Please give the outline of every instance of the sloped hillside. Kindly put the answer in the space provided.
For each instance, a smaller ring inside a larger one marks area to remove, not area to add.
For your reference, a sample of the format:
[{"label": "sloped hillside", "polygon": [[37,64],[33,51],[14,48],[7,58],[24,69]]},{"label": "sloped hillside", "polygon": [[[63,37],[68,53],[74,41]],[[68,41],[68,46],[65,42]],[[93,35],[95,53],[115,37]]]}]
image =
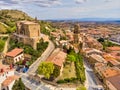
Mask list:
[{"label": "sloped hillside", "polygon": [[[15,25],[17,21],[25,20],[29,20],[30,21],[34,20],[34,19],[24,12],[17,10],[0,10],[0,23],[3,23],[1,24],[0,25],[0,33],[11,33],[15,31],[16,29],[16,25]],[[54,29],[51,22],[43,21],[38,21],[40,25],[41,30],[41,34],[42,33],[49,35],[50,35],[50,32],[55,30],[55,27]]]},{"label": "sloped hillside", "polygon": [[7,32],[7,27],[3,24],[0,22],[0,33],[2,33],[2,34]]},{"label": "sloped hillside", "polygon": [[[0,10],[0,22],[1,22],[5,23],[9,21],[14,22],[15,21],[24,20],[27,19],[25,20],[29,20],[33,19],[24,12],[17,10]],[[7,20],[7,21],[6,22],[6,20]]]},{"label": "sloped hillside", "polygon": [[32,18],[25,13],[21,11],[17,10],[0,10],[0,22],[6,25],[7,27],[8,25],[7,29],[6,27],[3,26],[5,25],[0,24],[0,33],[10,33],[15,31],[16,30],[16,26],[15,25],[16,21],[25,20],[34,20]]}]

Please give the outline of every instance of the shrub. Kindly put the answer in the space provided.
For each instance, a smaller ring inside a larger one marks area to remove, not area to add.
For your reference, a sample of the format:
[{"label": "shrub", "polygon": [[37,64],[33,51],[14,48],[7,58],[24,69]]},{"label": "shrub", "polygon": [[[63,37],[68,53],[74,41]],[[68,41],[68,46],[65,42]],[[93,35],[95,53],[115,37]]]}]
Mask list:
[{"label": "shrub", "polygon": [[78,80],[76,79],[78,78],[71,77],[73,78],[66,78],[63,80],[58,80],[57,82],[58,84],[67,83],[73,83]]}]

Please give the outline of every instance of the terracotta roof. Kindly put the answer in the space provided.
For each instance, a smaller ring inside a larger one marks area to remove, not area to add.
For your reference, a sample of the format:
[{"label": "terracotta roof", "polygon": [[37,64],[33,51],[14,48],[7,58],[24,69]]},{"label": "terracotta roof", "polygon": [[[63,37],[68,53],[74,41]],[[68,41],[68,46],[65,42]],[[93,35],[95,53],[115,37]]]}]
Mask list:
[{"label": "terracotta roof", "polygon": [[8,78],[4,80],[2,84],[2,86],[5,86],[3,87],[7,86],[13,82],[13,81],[18,79],[20,77],[15,75],[13,76],[6,77]]},{"label": "terracotta roof", "polygon": [[108,81],[111,82],[112,85],[118,90],[120,90],[120,74],[118,75],[107,78]]},{"label": "terracotta roof", "polygon": [[102,63],[97,62],[99,63],[95,63],[95,67],[102,67],[107,65]]},{"label": "terracotta roof", "polygon": [[102,55],[102,51],[92,48],[85,48],[84,51],[85,53],[89,53],[94,52],[101,53]]},{"label": "terracotta roof", "polygon": [[110,54],[104,54],[103,57],[106,61],[115,60],[115,57]]},{"label": "terracotta roof", "polygon": [[102,71],[103,76],[106,78],[114,76],[120,74],[120,71],[118,69],[114,68],[107,68],[106,70]]},{"label": "terracotta roof", "polygon": [[107,63],[105,59],[101,56],[96,54],[92,54],[92,55],[89,56],[98,62],[105,63]]},{"label": "terracotta roof", "polygon": [[116,60],[120,60],[120,53],[116,52],[112,52],[111,54],[110,52],[111,56],[113,56]]},{"label": "terracotta roof", "polygon": [[17,48],[14,49],[6,54],[6,56],[14,57],[21,53],[22,51],[23,53],[23,49]]},{"label": "terracotta roof", "polygon": [[114,46],[112,47],[108,47],[106,48],[112,51],[120,51],[120,47],[118,46]]},{"label": "terracotta roof", "polygon": [[113,65],[115,66],[120,65],[120,62],[119,62],[115,60],[111,60],[107,61],[109,62]]},{"label": "terracotta roof", "polygon": [[65,60],[67,54],[61,51],[57,52],[59,53],[55,53],[50,56],[46,61],[51,62],[56,65],[61,67],[63,64],[63,63]]}]

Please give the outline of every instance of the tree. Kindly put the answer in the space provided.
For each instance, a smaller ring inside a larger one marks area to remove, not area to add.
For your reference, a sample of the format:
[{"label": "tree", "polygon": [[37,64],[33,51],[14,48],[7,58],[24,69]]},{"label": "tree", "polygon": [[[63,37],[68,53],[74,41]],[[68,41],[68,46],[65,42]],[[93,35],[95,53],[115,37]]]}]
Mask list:
[{"label": "tree", "polygon": [[76,89],[77,90],[85,90],[87,89],[83,86],[81,86]]},{"label": "tree", "polygon": [[2,52],[4,48],[5,42],[5,41],[0,39],[0,52]]},{"label": "tree", "polygon": [[53,75],[54,67],[53,63],[49,62],[43,62],[41,63],[40,64],[37,71],[39,75],[40,74],[42,74],[46,77],[45,78],[49,79],[51,75],[52,73]]},{"label": "tree", "polygon": [[104,38],[99,38],[98,41],[100,42],[104,42]]},{"label": "tree", "polygon": [[75,62],[76,61],[76,57],[75,56],[70,54],[71,55],[67,55],[67,60],[69,60],[71,62]]},{"label": "tree", "polygon": [[52,76],[55,78],[59,76],[60,74],[60,68],[56,66],[55,65],[54,70]]},{"label": "tree", "polygon": [[14,86],[13,84],[12,90],[25,90],[25,86],[21,79],[21,77],[19,80],[15,81]]}]

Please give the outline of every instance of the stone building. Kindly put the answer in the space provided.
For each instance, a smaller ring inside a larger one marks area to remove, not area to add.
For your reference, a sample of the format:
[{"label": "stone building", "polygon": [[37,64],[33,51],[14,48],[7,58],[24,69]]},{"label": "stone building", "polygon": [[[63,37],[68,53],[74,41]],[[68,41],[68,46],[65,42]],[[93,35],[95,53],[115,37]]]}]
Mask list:
[{"label": "stone building", "polygon": [[15,34],[14,35],[16,39],[17,37],[18,42],[23,42],[25,44],[31,45],[35,50],[37,47],[37,45],[35,45],[39,42],[40,38],[40,25],[38,23],[27,21],[19,21],[18,23],[17,21],[16,27],[17,25],[17,29]]},{"label": "stone building", "polygon": [[5,63],[8,64],[15,64],[15,63],[20,61],[23,60],[24,60],[24,56],[23,49],[17,48],[16,48],[12,50],[11,51],[6,53],[5,59]]},{"label": "stone building", "polygon": [[80,30],[79,24],[75,24],[74,27],[74,43],[77,44],[78,44],[79,40],[79,28]]}]

